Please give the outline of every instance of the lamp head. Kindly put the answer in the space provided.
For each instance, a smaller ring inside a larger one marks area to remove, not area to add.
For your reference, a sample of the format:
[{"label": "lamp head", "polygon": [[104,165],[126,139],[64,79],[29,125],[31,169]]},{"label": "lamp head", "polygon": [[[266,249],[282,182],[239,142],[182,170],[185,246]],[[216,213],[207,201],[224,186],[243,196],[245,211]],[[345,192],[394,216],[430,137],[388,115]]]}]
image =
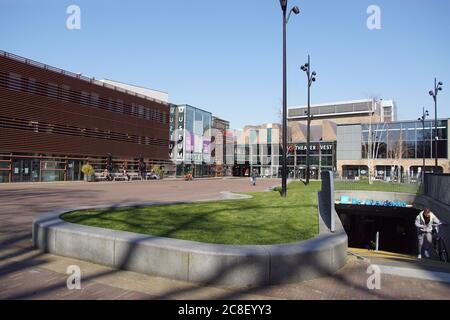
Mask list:
[{"label": "lamp head", "polygon": [[315,82],[316,80],[315,76],[314,78],[313,76],[312,81]]},{"label": "lamp head", "polygon": [[441,86],[443,85],[443,82],[439,82],[438,85]]},{"label": "lamp head", "polygon": [[314,70],[312,73],[312,76],[316,76],[317,74]]},{"label": "lamp head", "polygon": [[300,12],[300,10],[298,6],[294,6],[292,9],[292,12],[294,12],[294,14],[298,15]]},{"label": "lamp head", "polygon": [[442,87],[438,87],[438,90],[441,91],[442,91]]},{"label": "lamp head", "polygon": [[429,95],[432,96],[434,96],[434,92],[433,91],[429,91]]}]

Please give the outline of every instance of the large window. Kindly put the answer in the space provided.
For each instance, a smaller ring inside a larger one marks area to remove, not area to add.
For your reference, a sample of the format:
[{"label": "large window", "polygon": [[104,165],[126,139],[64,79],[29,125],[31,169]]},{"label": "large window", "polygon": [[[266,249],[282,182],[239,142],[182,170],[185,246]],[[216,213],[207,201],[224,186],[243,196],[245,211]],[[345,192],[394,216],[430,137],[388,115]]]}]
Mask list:
[{"label": "large window", "polygon": [[[369,150],[373,150],[371,154],[376,158],[384,158],[399,159],[404,158],[408,159],[421,158],[425,155],[426,159],[434,157],[436,153],[434,140],[436,131],[434,121],[425,121],[425,126],[420,122],[404,122],[385,124],[373,124],[369,132],[369,125],[362,125],[362,157],[367,159]],[[438,140],[437,154],[439,158],[448,158],[448,134],[447,121],[438,121],[438,127],[437,134],[439,141]]]}]

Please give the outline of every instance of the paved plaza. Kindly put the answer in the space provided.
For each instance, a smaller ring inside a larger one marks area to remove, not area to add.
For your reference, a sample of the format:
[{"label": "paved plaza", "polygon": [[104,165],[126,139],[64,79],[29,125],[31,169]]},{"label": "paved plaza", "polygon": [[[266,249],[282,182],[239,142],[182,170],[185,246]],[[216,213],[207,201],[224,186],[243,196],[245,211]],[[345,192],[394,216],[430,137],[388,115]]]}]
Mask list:
[{"label": "paved plaza", "polygon": [[[259,179],[256,187],[251,186],[249,179],[207,179],[188,182],[177,180],[142,182],[90,183],[0,184],[0,198],[2,204],[0,208],[0,299],[257,299],[450,299],[450,287],[448,283],[394,275],[382,274],[380,290],[368,290],[367,285],[369,261],[349,255],[347,265],[335,275],[303,283],[280,285],[248,289],[244,288],[229,288],[213,286],[203,286],[125,271],[120,271],[87,262],[41,253],[31,247],[31,226],[33,219],[43,213],[59,208],[73,208],[79,206],[102,205],[113,205],[144,202],[206,200],[218,199],[223,191],[243,192],[262,191],[280,183],[279,180]],[[78,265],[82,271],[81,290],[70,290],[66,288],[67,266]]]}]

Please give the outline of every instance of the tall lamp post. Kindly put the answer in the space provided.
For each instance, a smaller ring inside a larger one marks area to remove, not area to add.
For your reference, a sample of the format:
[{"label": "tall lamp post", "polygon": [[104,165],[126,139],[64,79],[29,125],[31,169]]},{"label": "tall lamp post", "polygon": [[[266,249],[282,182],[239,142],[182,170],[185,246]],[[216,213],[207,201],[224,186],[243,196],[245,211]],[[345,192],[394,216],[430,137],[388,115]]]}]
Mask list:
[{"label": "tall lamp post", "polygon": [[312,83],[316,81],[316,75],[317,75],[315,71],[311,72],[310,56],[308,54],[308,62],[302,66],[301,65],[301,70],[305,72],[307,76],[308,87],[307,94],[308,98],[307,113],[307,142],[306,165],[306,185],[310,184],[309,183],[310,177],[310,140],[311,133],[310,135],[311,119],[311,101],[310,96]]},{"label": "tall lamp post", "polygon": [[429,91],[430,96],[432,96],[435,104],[435,138],[434,136],[435,144],[434,150],[435,154],[435,168],[437,171],[438,165],[438,129],[437,108],[437,98],[439,91],[442,91],[443,82],[437,82],[437,80],[435,77],[434,82],[434,90]]},{"label": "tall lamp post", "polygon": [[423,115],[418,120],[422,122],[422,130],[423,128],[422,134],[424,138],[422,145],[423,161],[422,172],[421,177],[421,181],[422,185],[424,183],[425,171],[426,164],[425,161],[425,122],[427,118],[428,116],[429,118],[429,112],[423,108]]},{"label": "tall lamp post", "polygon": [[296,6],[292,7],[287,16],[288,0],[280,0],[280,3],[283,14],[283,114],[282,133],[283,137],[282,142],[282,187],[281,196],[286,198],[287,194],[287,64],[286,41],[286,31],[288,22],[290,17],[292,13],[296,14],[296,15],[300,13],[300,9]]}]

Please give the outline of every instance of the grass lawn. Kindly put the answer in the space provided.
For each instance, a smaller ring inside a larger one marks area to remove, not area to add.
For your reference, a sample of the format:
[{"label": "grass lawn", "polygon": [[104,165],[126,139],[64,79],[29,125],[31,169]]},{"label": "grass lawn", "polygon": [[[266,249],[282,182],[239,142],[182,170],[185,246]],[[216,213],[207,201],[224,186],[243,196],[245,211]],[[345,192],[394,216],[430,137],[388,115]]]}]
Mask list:
[{"label": "grass lawn", "polygon": [[218,244],[250,245],[257,245],[291,243],[312,238],[318,234],[317,202],[317,193],[320,189],[320,182],[312,182],[308,187],[299,181],[288,185],[288,195],[287,199],[281,199],[279,191],[252,193],[253,199],[239,200],[228,200],[179,205],[155,206],[140,208],[79,211],[66,214],[62,218],[66,221],[73,223],[150,235]]},{"label": "grass lawn", "polygon": [[378,181],[374,181],[372,185],[367,181],[335,181],[335,190],[354,190],[373,191],[396,192],[417,194],[420,188],[418,184],[403,184],[388,182]]}]

